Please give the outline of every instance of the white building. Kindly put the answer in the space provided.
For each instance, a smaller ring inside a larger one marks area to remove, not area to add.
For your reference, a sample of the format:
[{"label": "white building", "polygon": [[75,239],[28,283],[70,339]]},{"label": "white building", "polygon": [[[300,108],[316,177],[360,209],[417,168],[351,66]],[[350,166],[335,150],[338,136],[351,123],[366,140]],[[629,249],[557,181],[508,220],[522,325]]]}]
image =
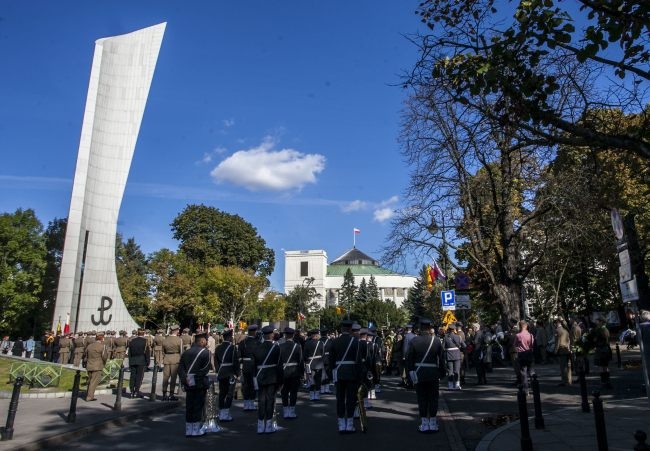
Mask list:
[{"label": "white building", "polygon": [[314,278],[312,285],[320,296],[317,301],[321,307],[338,305],[339,292],[343,282],[343,277],[349,267],[355,279],[355,284],[358,288],[363,278],[368,284],[371,274],[375,278],[382,300],[392,299],[399,308],[408,295],[408,290],[415,284],[417,277],[396,273],[381,267],[378,262],[356,248],[352,248],[337,259],[328,264],[326,251],[320,250],[285,251],[285,293],[289,293],[296,287],[305,283],[305,279]]},{"label": "white building", "polygon": [[80,140],[53,320],[53,324],[64,323],[69,316],[71,331],[135,329],[137,325],[125,307],[118,285],[115,263],[115,242],[118,215],[150,87],[166,24],[163,23],[128,34],[100,39],[96,41]]}]

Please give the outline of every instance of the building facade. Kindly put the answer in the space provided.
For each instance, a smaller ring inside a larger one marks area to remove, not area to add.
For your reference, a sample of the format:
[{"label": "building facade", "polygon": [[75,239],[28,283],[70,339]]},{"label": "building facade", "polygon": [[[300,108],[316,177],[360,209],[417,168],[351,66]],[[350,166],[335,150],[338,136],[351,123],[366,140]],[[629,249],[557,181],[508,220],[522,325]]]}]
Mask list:
[{"label": "building facade", "polygon": [[391,299],[399,308],[408,295],[408,290],[415,284],[417,277],[396,273],[380,266],[377,261],[356,248],[352,248],[330,263],[327,262],[327,253],[323,250],[285,251],[285,293],[289,293],[296,287],[307,283],[309,279],[314,278],[311,284],[320,296],[316,300],[321,307],[338,305],[340,289],[343,283],[343,277],[349,267],[354,277],[357,288],[364,277],[367,284],[371,276],[375,278],[382,300]]},{"label": "building facade", "polygon": [[117,220],[136,143],[166,24],[162,23],[154,26],[123,35],[100,39],[96,41],[75,173],[53,320],[53,326],[69,318],[71,331],[135,329],[137,325],[127,310],[122,298],[118,284],[115,263],[115,249]]}]

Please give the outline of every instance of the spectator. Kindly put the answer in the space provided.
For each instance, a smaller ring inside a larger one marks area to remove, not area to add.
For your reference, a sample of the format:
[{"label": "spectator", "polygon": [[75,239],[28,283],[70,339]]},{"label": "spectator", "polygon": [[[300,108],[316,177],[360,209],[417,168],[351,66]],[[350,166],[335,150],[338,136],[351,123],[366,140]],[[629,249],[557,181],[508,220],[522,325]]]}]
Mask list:
[{"label": "spectator", "polygon": [[18,357],[22,357],[24,350],[24,342],[22,341],[22,337],[19,337],[14,343],[12,349],[12,355]]},{"label": "spectator", "polygon": [[25,357],[27,358],[31,358],[35,347],[35,343],[34,338],[33,336],[30,336],[28,340],[25,343]]},{"label": "spectator", "polygon": [[546,347],[548,344],[548,338],[545,326],[543,321],[538,320],[535,335],[535,346],[537,361],[538,363],[545,364],[547,363],[547,351]]},{"label": "spectator", "polygon": [[11,343],[8,336],[5,336],[0,344],[0,352],[3,354],[8,354],[11,348]]}]

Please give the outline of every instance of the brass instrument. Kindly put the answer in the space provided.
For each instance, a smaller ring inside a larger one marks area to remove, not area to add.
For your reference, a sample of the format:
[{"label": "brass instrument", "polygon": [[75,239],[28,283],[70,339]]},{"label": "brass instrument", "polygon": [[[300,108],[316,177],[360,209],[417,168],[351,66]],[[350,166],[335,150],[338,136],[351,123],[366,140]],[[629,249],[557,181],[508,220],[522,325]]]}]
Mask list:
[{"label": "brass instrument", "polygon": [[220,432],[221,429],[217,421],[218,413],[218,400],[215,385],[216,381],[216,375],[209,375],[210,385],[206,393],[206,400],[204,410],[204,419],[202,428],[201,428],[204,433],[216,432]]},{"label": "brass instrument", "polygon": [[[362,382],[359,386],[357,393],[357,403],[359,415],[360,424],[360,428],[363,433],[367,433],[367,417],[366,410],[364,402],[368,394],[368,390],[367,386]],[[367,377],[372,381],[372,375],[369,371]]]}]

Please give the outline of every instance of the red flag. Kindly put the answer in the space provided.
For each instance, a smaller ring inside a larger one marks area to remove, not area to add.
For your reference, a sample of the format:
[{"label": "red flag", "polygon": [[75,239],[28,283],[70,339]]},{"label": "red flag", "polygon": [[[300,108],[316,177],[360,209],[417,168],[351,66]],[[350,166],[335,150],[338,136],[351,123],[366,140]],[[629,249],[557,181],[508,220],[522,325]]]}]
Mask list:
[{"label": "red flag", "polygon": [[305,315],[303,313],[299,312],[298,315],[298,320],[303,321],[305,320]]},{"label": "red flag", "polygon": [[435,260],[434,261],[434,267],[433,269],[434,273],[433,280],[434,282],[439,278],[444,280],[446,277],[440,268]]},{"label": "red flag", "polygon": [[359,234],[361,233],[360,229],[356,228],[353,229],[354,234]]},{"label": "red flag", "polygon": [[63,331],[64,334],[69,334],[70,332],[70,315],[68,312],[66,315],[66,319]]}]

